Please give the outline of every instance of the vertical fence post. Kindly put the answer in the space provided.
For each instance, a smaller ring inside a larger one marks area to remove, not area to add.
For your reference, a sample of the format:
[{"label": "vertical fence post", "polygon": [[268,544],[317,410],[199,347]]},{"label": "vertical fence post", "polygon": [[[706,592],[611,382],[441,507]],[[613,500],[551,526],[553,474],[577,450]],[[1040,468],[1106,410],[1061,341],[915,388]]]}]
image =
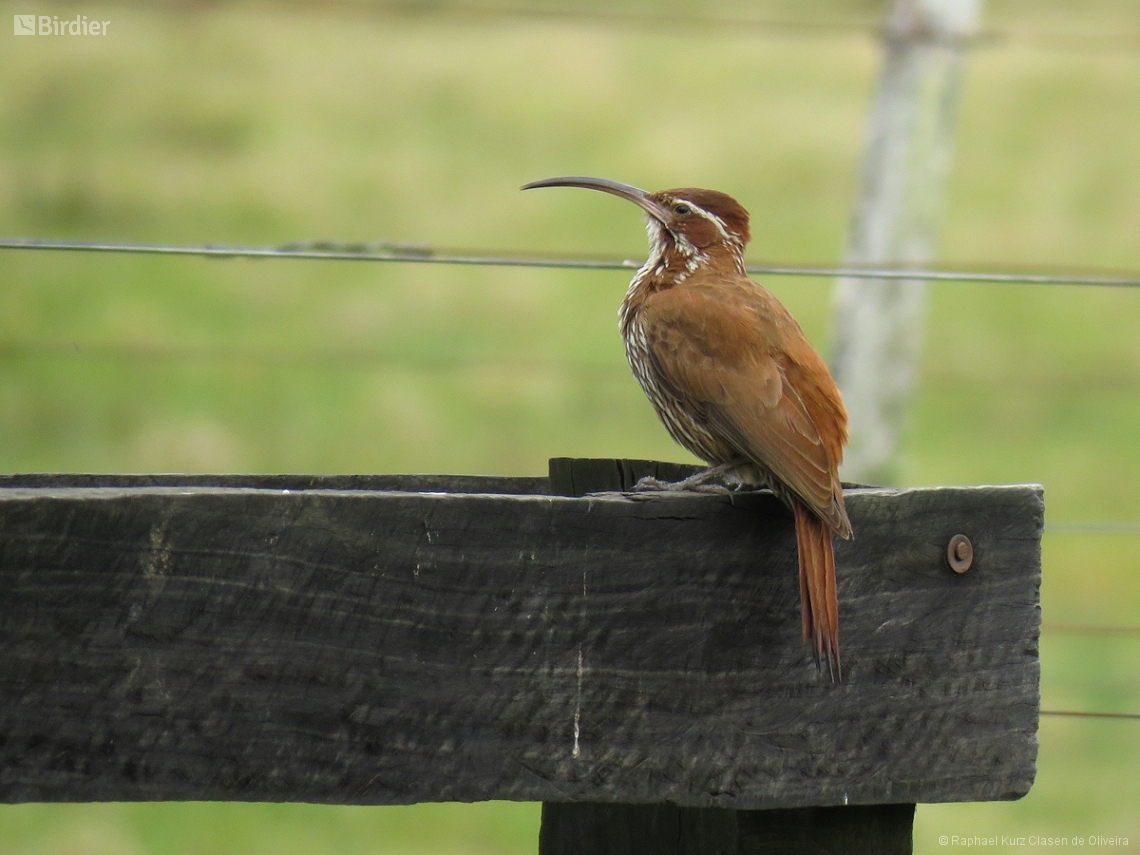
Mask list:
[{"label": "vertical fence post", "polygon": [[[977,25],[982,0],[896,0],[885,31],[886,58],[870,119],[860,194],[851,224],[845,260],[851,264],[921,264],[929,262],[936,237],[943,187],[949,168],[966,49]],[[832,346],[832,370],[844,396],[852,427],[843,474],[846,480],[890,485],[895,479],[895,452],[922,342],[922,328],[925,312],[924,282],[841,278],[836,283]]]},{"label": "vertical fence post", "polygon": [[[544,802],[542,810],[538,855],[786,855],[811,852],[820,855],[911,855],[914,804],[882,804],[759,810],[683,807],[674,804],[570,803]],[[645,475],[664,480],[677,480],[693,473],[693,466],[648,461],[554,458],[549,465],[550,492],[555,495],[580,496],[595,491],[628,491]]]}]

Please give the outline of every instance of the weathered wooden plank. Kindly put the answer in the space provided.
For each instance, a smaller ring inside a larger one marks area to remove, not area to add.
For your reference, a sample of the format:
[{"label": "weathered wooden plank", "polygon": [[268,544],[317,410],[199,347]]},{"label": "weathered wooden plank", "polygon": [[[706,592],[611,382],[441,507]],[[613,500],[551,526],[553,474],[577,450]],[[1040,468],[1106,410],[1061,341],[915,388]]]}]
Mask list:
[{"label": "weathered wooden plank", "polygon": [[[598,496],[582,498],[192,487],[51,488],[0,489],[0,797],[3,801],[205,799],[369,804],[492,799],[649,803],[748,808],[1018,797],[1032,782],[1036,745],[1040,489],[1023,487],[851,492],[848,506],[859,539],[838,545],[845,681],[837,687],[819,675],[800,641],[793,535],[786,512],[771,496]],[[962,577],[946,569],[945,544],[954,533],[968,533],[975,547],[974,567]]]},{"label": "weathered wooden plank", "polygon": [[0,475],[0,489],[23,487],[45,488],[54,487],[221,487],[281,490],[312,490],[316,489],[427,492],[518,494],[550,494],[548,477],[517,477],[450,475],[352,475],[227,474],[81,474],[37,473]]},{"label": "weathered wooden plank", "polygon": [[550,471],[546,492],[566,496],[582,496],[589,493],[609,491],[618,492],[631,490],[643,477],[652,477],[664,482],[679,481],[701,470],[701,466],[644,460],[592,458],[552,458],[550,462]]},{"label": "weathered wooden plank", "polygon": [[538,855],[805,855],[909,855],[913,851],[911,829],[915,805],[905,804],[742,811],[714,808],[687,808],[669,804],[633,805],[590,803],[562,804],[545,803],[543,809]]},{"label": "weathered wooden plank", "polygon": [[[681,807],[675,804],[629,804],[589,802],[543,803],[538,855],[762,855],[798,855],[807,851],[827,855],[911,855],[914,804],[850,805],[789,809],[743,810],[708,807]],[[697,466],[668,471],[645,461],[563,459],[550,461],[550,490],[555,494],[580,495],[599,489],[629,489],[648,473],[662,481],[687,477]]]}]

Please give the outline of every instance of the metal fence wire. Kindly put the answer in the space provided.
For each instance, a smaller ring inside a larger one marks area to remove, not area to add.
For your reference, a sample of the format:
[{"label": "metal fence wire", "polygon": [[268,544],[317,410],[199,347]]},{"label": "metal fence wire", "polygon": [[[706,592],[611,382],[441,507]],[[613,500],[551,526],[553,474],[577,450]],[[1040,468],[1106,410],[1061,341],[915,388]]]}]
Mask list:
[{"label": "metal fence wire", "polygon": [[[219,259],[239,258],[417,263],[428,264],[607,270],[636,270],[644,260],[613,257],[571,257],[501,251],[470,251],[386,242],[354,243],[317,240],[288,243],[277,247],[247,247],[218,245],[190,246],[73,241],[32,238],[0,238],[0,249],[185,256],[195,256]],[[875,266],[800,265],[779,263],[747,264],[748,273],[759,276],[835,277],[924,281],[1086,286],[1140,288],[1140,271],[1058,272],[977,271]]]}]

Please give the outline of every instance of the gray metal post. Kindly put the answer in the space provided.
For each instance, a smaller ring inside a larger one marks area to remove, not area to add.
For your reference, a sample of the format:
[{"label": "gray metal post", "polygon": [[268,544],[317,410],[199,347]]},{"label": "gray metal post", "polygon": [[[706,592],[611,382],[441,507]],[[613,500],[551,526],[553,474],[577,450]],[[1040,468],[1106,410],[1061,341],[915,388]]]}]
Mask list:
[{"label": "gray metal post", "polygon": [[[921,264],[929,262],[935,244],[943,187],[949,169],[965,51],[979,19],[981,0],[896,0],[886,28],[886,60],[871,116],[860,195],[852,220],[845,260],[852,264]],[[832,347],[832,370],[844,396],[852,427],[843,473],[846,480],[890,485],[896,478],[896,448],[920,350],[925,309],[925,286],[922,282],[840,278],[836,284]]]}]

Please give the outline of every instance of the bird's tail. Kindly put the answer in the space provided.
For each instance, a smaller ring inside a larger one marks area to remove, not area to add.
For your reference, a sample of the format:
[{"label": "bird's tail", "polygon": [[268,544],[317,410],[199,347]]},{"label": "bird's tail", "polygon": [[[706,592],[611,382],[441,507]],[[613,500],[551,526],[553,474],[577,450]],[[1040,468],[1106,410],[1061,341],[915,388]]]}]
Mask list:
[{"label": "bird's tail", "polygon": [[832,681],[837,683],[841,678],[838,627],[838,608],[835,563],[831,528],[798,500],[793,502],[798,551],[803,637],[806,642],[810,637],[817,664],[821,669],[825,658]]}]

